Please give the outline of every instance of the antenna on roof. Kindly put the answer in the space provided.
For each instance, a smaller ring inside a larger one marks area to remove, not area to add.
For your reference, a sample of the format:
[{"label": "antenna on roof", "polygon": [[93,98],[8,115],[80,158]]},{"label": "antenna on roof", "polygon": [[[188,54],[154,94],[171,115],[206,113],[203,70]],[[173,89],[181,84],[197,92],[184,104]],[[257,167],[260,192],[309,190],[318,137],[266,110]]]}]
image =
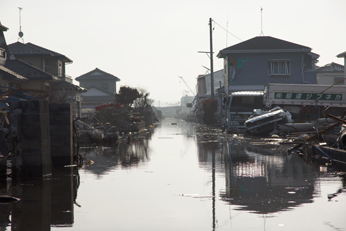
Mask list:
[{"label": "antenna on roof", "polygon": [[21,30],[21,12],[22,8],[21,7],[17,7],[19,8],[19,18],[20,30],[18,34],[19,36],[18,41],[21,39],[24,44],[23,34],[24,35],[22,31]]},{"label": "antenna on roof", "polygon": [[261,6],[261,32],[260,36],[264,36],[263,30],[263,26],[262,13],[263,9]]}]

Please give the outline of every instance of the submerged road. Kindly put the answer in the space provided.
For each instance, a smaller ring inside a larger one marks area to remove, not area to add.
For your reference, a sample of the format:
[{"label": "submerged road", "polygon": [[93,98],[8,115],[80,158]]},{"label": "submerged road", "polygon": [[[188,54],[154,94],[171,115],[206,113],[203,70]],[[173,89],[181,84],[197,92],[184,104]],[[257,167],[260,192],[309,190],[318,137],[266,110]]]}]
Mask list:
[{"label": "submerged road", "polygon": [[[299,156],[287,154],[287,146],[280,144],[280,139],[254,139],[223,134],[218,130],[178,120],[165,119],[157,128],[132,137],[128,144],[126,139],[118,145],[107,147],[82,148],[80,152],[86,160],[82,168],[67,168],[64,172],[56,173],[49,179],[24,183],[18,186],[12,186],[12,193],[22,196],[22,200],[14,205],[0,205],[0,230],[11,230],[11,226],[22,227],[14,230],[31,230],[23,228],[30,225],[38,230],[138,230],[144,231],[165,230],[267,230],[346,230],[346,183],[342,173],[303,161]],[[0,193],[10,189],[2,187]]]}]

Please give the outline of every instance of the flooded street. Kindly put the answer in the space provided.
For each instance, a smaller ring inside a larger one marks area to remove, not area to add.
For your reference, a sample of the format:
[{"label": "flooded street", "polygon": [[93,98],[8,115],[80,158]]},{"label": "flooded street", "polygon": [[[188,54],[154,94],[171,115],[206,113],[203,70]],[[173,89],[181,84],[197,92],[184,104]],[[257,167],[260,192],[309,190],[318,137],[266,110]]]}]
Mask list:
[{"label": "flooded street", "polygon": [[80,152],[86,160],[82,168],[68,167],[62,172],[55,172],[51,178],[19,183],[1,182],[0,194],[7,194],[22,199],[15,203],[0,203],[0,230],[139,230],[143,231],[164,230],[294,230],[346,230],[346,187],[345,178],[339,172],[327,171],[327,168],[304,162],[302,158],[286,152],[289,146],[280,143],[279,139],[270,139],[264,144],[261,140],[227,135],[214,130],[177,120],[166,119],[157,128],[126,140],[114,147],[81,148]]}]

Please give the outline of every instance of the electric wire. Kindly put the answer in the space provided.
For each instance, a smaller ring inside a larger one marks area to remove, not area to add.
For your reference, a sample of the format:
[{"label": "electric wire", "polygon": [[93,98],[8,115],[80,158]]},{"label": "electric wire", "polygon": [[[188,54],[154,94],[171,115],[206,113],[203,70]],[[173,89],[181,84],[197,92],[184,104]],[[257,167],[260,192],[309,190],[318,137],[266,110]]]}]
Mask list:
[{"label": "electric wire", "polygon": [[244,41],[238,37],[230,32],[219,24],[214,20],[212,19],[213,22],[224,30],[228,33],[235,37],[236,38],[241,41]]}]

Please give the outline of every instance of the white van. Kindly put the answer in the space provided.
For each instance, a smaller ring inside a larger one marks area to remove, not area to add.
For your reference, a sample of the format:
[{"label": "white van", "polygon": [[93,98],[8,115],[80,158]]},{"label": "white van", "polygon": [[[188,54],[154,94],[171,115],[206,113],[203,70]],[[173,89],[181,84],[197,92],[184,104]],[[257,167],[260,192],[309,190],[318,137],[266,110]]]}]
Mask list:
[{"label": "white van", "polygon": [[227,125],[227,133],[245,133],[244,123],[249,117],[253,112],[254,109],[264,109],[263,99],[263,95],[264,95],[263,91],[240,91],[238,92],[234,92],[230,94],[226,102],[227,117],[226,121]]}]

